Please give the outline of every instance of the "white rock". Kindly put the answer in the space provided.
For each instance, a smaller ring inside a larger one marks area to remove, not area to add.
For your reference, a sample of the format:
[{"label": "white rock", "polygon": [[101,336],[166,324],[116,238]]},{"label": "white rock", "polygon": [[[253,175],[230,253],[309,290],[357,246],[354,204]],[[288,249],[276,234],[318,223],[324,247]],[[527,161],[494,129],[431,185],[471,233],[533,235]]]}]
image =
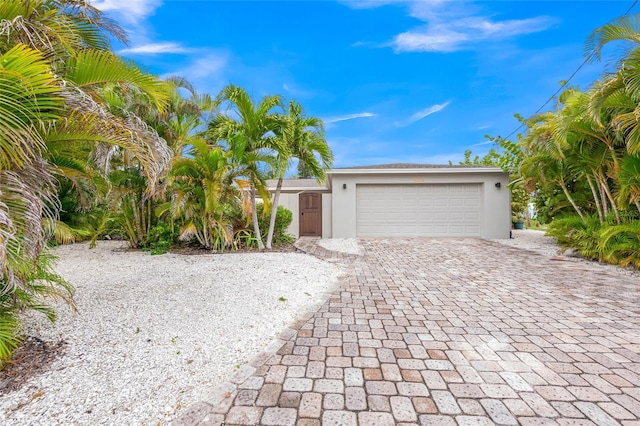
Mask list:
[{"label": "white rock", "polygon": [[[214,387],[231,377],[237,364],[245,363],[262,350],[288,325],[336,285],[341,269],[335,265],[301,253],[241,253],[186,256],[174,254],[152,256],[147,253],[123,251],[121,241],[100,242],[92,251],[84,244],[58,247],[55,251],[58,256],[57,271],[76,287],[77,314],[62,304],[57,304],[58,322],[51,325],[42,315],[30,314],[26,317],[26,333],[48,341],[67,340],[64,355],[55,361],[48,372],[34,377],[19,390],[3,396],[0,402],[0,418],[5,425],[59,424],[167,424],[181,412],[175,407],[187,407],[206,398]],[[34,389],[45,391],[41,397],[31,400]],[[286,303],[279,301],[280,296],[286,298]]]}]

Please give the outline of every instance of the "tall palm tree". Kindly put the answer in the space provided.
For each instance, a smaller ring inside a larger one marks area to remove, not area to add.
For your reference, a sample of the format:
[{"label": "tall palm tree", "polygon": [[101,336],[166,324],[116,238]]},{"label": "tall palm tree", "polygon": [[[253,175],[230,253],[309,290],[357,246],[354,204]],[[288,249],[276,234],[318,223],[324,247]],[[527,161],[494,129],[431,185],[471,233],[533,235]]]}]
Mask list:
[{"label": "tall palm tree", "polygon": [[333,154],[324,137],[324,130],[322,120],[316,117],[306,116],[301,105],[292,99],[289,103],[286,115],[281,116],[280,125],[276,131],[276,135],[285,149],[278,151],[276,161],[277,186],[273,198],[269,227],[266,243],[266,248],[271,249],[280,192],[284,176],[294,159],[298,159],[298,170],[305,169],[309,175],[319,181],[323,181],[333,162]]},{"label": "tall palm tree", "polygon": [[[147,176],[154,179],[166,169],[170,153],[165,144],[136,117],[122,109],[114,110],[108,106],[108,86],[118,86],[142,93],[158,108],[162,108],[167,97],[163,87],[152,78],[108,51],[109,35],[123,39],[121,30],[85,1],[77,0],[3,0],[0,5],[0,97],[0,329],[0,358],[8,355],[18,340],[19,322],[16,311],[27,308],[44,310],[50,318],[54,316],[38,295],[45,294],[69,297],[72,289],[49,271],[45,245],[51,230],[46,226],[58,218],[59,204],[56,195],[56,174],[81,168],[81,162],[89,159],[77,157],[87,154],[107,165],[114,154],[138,158]],[[75,150],[71,146],[94,144],[92,151]]]},{"label": "tall palm tree", "polygon": [[585,55],[600,60],[602,51],[605,46],[614,42],[627,42],[628,47],[624,52],[619,60],[616,72],[606,76],[602,81],[593,88],[590,108],[594,119],[599,120],[604,116],[618,129],[623,143],[630,154],[640,153],[640,129],[637,118],[640,113],[640,15],[622,16],[593,31],[585,43]]},{"label": "tall palm tree", "polygon": [[233,184],[236,177],[236,169],[232,161],[232,153],[224,151],[221,147],[211,147],[203,140],[193,140],[190,144],[189,155],[178,159],[174,163],[170,176],[173,188],[171,201],[162,206],[159,212],[170,211],[173,218],[182,218],[181,239],[188,239],[194,236],[205,249],[223,249],[233,243],[233,227],[229,219],[229,208],[239,203],[240,196],[238,188]]},{"label": "tall palm tree", "polygon": [[3,36],[0,40],[0,51],[6,50],[18,44],[23,44],[41,52],[50,65],[58,71],[71,56],[75,52],[85,49],[110,50],[110,36],[126,44],[127,37],[123,29],[87,1],[83,0],[3,0],[0,4],[0,32]]},{"label": "tall palm tree", "polygon": [[275,132],[279,126],[279,116],[273,111],[281,106],[280,96],[264,96],[256,105],[245,89],[232,85],[223,88],[217,99],[222,105],[226,104],[229,108],[215,115],[208,125],[207,134],[216,144],[225,143],[229,151],[233,153],[235,163],[242,164],[243,173],[250,185],[251,214],[255,236],[260,250],[264,248],[257,217],[256,200],[256,191],[260,194],[267,208],[270,197],[265,182],[264,169],[267,156],[275,158],[275,152],[287,151],[275,136]]},{"label": "tall palm tree", "polygon": [[63,103],[58,90],[59,81],[50,71],[49,65],[41,53],[24,45],[17,45],[0,56],[0,364],[10,357],[12,351],[19,343],[20,320],[17,313],[24,308],[41,310],[53,318],[53,312],[42,303],[41,296],[46,295],[69,297],[73,292],[67,284],[51,275],[53,284],[35,285],[34,281],[50,273],[43,251],[46,244],[47,234],[45,224],[47,219],[55,219],[58,211],[52,167],[43,159],[43,152],[46,148],[43,136],[44,126],[48,121],[57,119],[63,112]]}]

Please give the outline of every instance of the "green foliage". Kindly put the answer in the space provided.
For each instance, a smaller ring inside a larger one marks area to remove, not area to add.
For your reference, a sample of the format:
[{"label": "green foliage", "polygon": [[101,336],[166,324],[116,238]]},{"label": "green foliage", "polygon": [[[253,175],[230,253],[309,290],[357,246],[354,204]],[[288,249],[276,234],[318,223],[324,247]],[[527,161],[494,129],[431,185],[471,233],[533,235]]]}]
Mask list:
[{"label": "green foliage", "polygon": [[626,223],[617,223],[615,216],[610,214],[602,224],[597,214],[581,218],[576,215],[567,215],[553,221],[547,228],[547,235],[553,236],[563,249],[573,249],[583,257],[625,267],[630,266],[640,268],[640,225],[640,220],[633,218],[628,219]]},{"label": "green foliage", "polygon": [[[500,138],[494,138],[486,137],[500,146],[500,152],[495,148],[491,148],[485,156],[481,157],[477,155],[473,156],[471,149],[464,152],[464,160],[458,163],[461,165],[466,165],[500,167],[506,172],[510,174],[511,205],[512,221],[517,222],[524,221],[527,217],[529,203],[531,199],[530,191],[526,191],[523,181],[517,172],[517,166],[521,158],[522,154],[518,146],[510,141]],[[453,164],[450,160],[448,164]]]},{"label": "green foliage", "polygon": [[588,216],[586,220],[574,214],[575,215],[565,215],[554,220],[547,228],[547,234],[555,238],[558,244],[565,250],[570,248],[576,250],[585,257],[591,259],[600,259],[598,252],[598,237],[601,227],[597,216]]},{"label": "green foliage", "polygon": [[154,214],[155,202],[147,195],[148,182],[139,167],[129,167],[113,171],[109,176],[112,187],[107,196],[107,202],[112,215],[109,219],[113,222],[110,226],[115,229],[128,240],[131,247],[136,248],[144,247],[144,241],[157,221]]},{"label": "green foliage", "polygon": [[524,221],[527,217],[528,210],[528,206],[531,198],[529,193],[525,189],[521,181],[517,181],[510,184],[511,192],[511,205],[512,217],[515,219],[514,222],[520,221]]},{"label": "green foliage", "polygon": [[[482,158],[477,155],[473,155],[473,152],[470,150],[464,150],[464,160],[458,163],[461,165],[491,166],[497,167],[500,163],[500,154],[495,148],[491,148],[489,152],[484,156]],[[451,160],[448,164],[452,165]]]},{"label": "green foliage", "polygon": [[149,232],[145,237],[142,243],[143,250],[148,252],[152,255],[163,254],[167,253],[168,249],[176,243],[178,238],[178,229],[176,225],[162,222],[159,222],[156,226],[152,227]]},{"label": "green foliage", "polygon": [[[56,320],[56,312],[46,304],[48,298],[62,299],[68,302],[71,307],[75,309],[72,299],[74,291],[73,287],[60,276],[53,272],[53,265],[55,258],[44,250],[33,264],[22,263],[15,266],[14,271],[22,276],[23,284],[14,287],[11,292],[5,292],[0,295],[0,367],[9,360],[14,349],[18,347],[22,341],[20,313],[26,310],[32,310],[43,313],[51,322]],[[6,289],[7,282],[4,277],[0,285]]]},{"label": "green foliage", "polygon": [[640,221],[636,221],[624,224],[616,224],[603,228],[600,233],[598,246],[602,259],[607,262],[617,264],[623,267],[632,266],[640,270],[640,252],[638,249],[640,246]]},{"label": "green foliage", "polygon": [[640,125],[637,118],[640,95],[638,80],[640,65],[640,37],[638,16],[624,16],[594,31],[585,43],[585,52],[599,59],[602,48],[609,43],[623,41],[628,42],[628,49],[623,50],[615,72],[607,73],[589,89],[584,91],[569,87],[559,95],[555,109],[520,121],[526,126],[525,135],[518,137],[521,159],[518,169],[528,189],[535,189],[535,200],[539,216],[543,221],[552,220],[547,232],[556,238],[559,244],[566,249],[571,248],[585,257],[624,266],[640,266],[640,178]]},{"label": "green foliage", "polygon": [[[274,227],[273,242],[275,246],[279,245],[292,243],[294,241],[294,237],[287,233],[288,226],[292,223],[293,217],[292,212],[283,206],[278,206]],[[269,215],[263,214],[264,207],[261,203],[257,205],[258,218],[261,229],[267,229],[269,222]]]},{"label": "green foliage", "polygon": [[21,323],[18,315],[18,311],[12,304],[9,297],[5,295],[6,296],[0,296],[0,367],[10,360],[13,351],[21,345],[22,339],[20,335],[21,329]]},{"label": "green foliage", "polygon": [[172,186],[172,200],[159,207],[157,215],[168,214],[174,219],[180,220],[180,240],[188,240],[194,238],[205,248],[218,251],[228,248],[233,244],[233,225],[230,215],[240,201],[239,190],[234,186],[236,170],[231,153],[225,151],[220,147],[210,147],[203,140],[193,141],[189,156],[176,160],[170,175],[170,182]]}]

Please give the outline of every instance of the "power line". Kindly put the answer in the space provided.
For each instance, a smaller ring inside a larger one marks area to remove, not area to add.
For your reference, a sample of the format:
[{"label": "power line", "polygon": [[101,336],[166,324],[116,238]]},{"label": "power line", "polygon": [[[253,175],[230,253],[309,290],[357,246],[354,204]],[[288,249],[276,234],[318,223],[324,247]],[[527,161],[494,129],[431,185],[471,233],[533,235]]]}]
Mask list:
[{"label": "power line", "polygon": [[[532,115],[536,115],[563,90],[581,69],[590,61],[592,57],[595,53],[593,52],[588,56],[587,56],[583,62],[569,77]],[[624,16],[628,15],[631,11],[637,4],[639,0],[634,0],[633,2],[623,15]],[[511,137],[525,125],[521,124],[506,137],[504,139],[508,140]]]}]

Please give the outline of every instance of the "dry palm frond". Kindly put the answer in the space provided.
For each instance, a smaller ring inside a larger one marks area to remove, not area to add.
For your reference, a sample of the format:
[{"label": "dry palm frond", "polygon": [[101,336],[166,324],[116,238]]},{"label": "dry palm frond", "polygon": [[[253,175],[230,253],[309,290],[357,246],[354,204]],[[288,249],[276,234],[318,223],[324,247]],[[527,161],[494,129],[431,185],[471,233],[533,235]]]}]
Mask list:
[{"label": "dry palm frond", "polygon": [[133,114],[129,114],[124,118],[115,116],[81,90],[76,88],[66,88],[63,92],[64,99],[73,109],[67,116],[59,120],[49,132],[46,141],[53,142],[66,141],[70,142],[91,141],[96,143],[92,158],[105,175],[110,169],[111,160],[120,150],[124,150],[139,162],[147,175],[150,195],[155,192],[158,180],[167,170],[173,153],[164,139],[138,117]]},{"label": "dry palm frond", "polygon": [[48,235],[44,231],[44,218],[55,218],[59,209],[58,201],[55,194],[55,184],[51,168],[44,160],[40,159],[24,167],[13,171],[5,170],[0,171],[0,235],[3,239],[0,243],[0,269],[4,277],[4,288],[0,290],[0,294],[4,294],[24,282],[26,278],[20,268],[15,268],[20,265],[29,265],[34,264],[45,246]]}]

